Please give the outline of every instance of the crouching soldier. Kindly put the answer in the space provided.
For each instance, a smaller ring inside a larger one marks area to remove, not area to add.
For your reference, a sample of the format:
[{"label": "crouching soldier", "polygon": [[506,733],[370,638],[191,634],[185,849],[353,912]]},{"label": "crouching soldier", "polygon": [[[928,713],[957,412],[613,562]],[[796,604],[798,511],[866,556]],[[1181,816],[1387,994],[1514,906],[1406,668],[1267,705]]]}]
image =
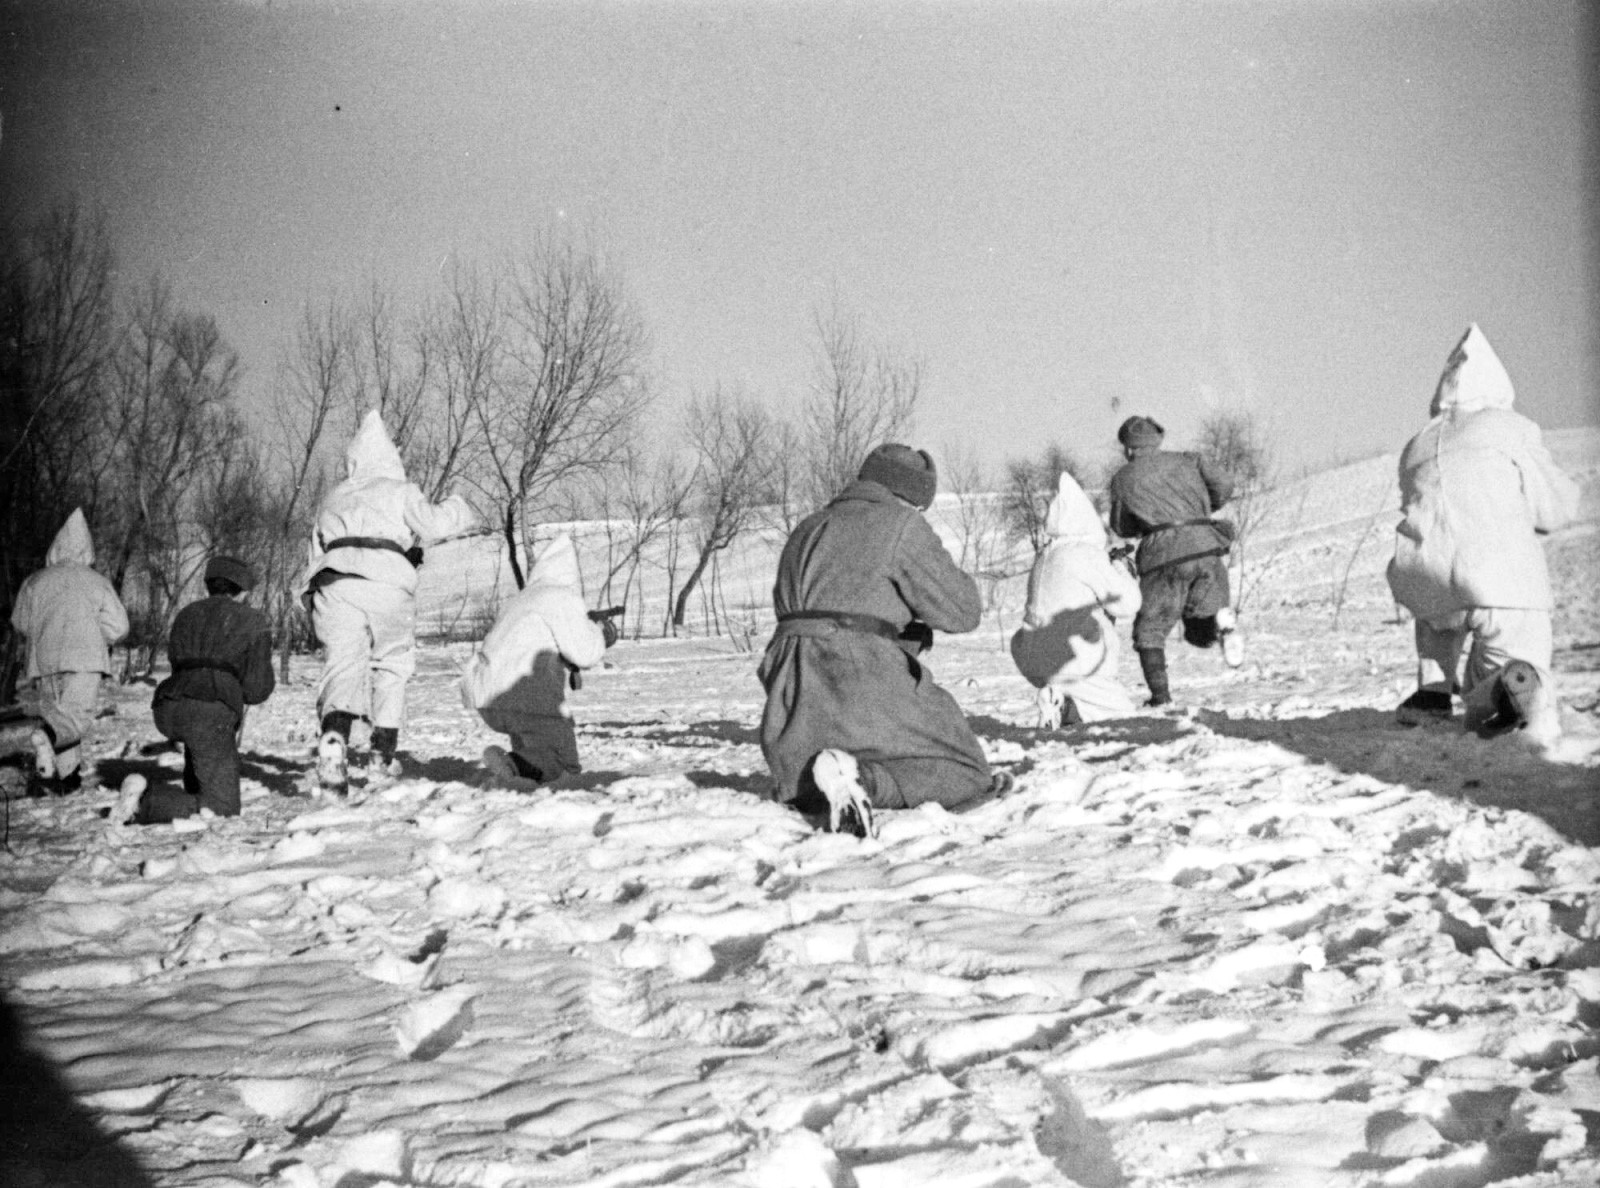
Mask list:
[{"label": "crouching soldier", "polygon": [[165,737],[184,746],[183,789],[155,785],[144,791],[132,822],[152,825],[192,816],[205,809],[218,816],[238,816],[240,809],[239,731],[246,705],[263,703],[274,689],[270,625],[264,613],[244,603],[256,580],[244,561],[219,555],[208,560],[204,577],[207,598],[184,607],[173,621],[168,648],[173,673],[156,687],[152,706],[156,727]]},{"label": "crouching soldier", "polygon": [[1106,532],[1091,501],[1071,475],[1063,472],[1044,520],[1048,542],[1037,557],[1030,574],[1023,626],[1011,637],[1011,653],[1020,673],[1038,689],[1039,727],[1046,729],[1131,715],[1136,711],[1133,701],[1117,677],[1120,644],[1113,619],[1136,614],[1141,604],[1139,585],[1128,568],[1108,557]]},{"label": "crouching soldier", "polygon": [[1414,614],[1419,686],[1398,708],[1403,723],[1451,718],[1459,666],[1466,728],[1488,735],[1522,728],[1532,742],[1551,743],[1560,737],[1559,708],[1551,678],[1553,596],[1540,536],[1564,526],[1577,514],[1578,485],[1554,464],[1536,424],[1513,410],[1514,390],[1506,370],[1475,323],[1450,353],[1430,405],[1430,422],[1404,447],[1399,466],[1402,516],[1387,576],[1395,600]]},{"label": "crouching soldier", "polygon": [[31,738],[36,758],[33,786],[35,791],[68,792],[80,786],[84,764],[81,742],[97,710],[102,678],[110,672],[110,647],[126,636],[129,626],[128,614],[110,581],[96,570],[93,541],[82,510],[75,510],[58,532],[47,553],[45,567],[28,577],[19,589],[11,617],[12,626],[26,641],[25,665],[18,691],[19,706],[41,724]]},{"label": "crouching soldier", "polygon": [[483,753],[483,764],[494,781],[513,787],[523,784],[560,785],[564,778],[581,773],[574,725],[564,697],[568,686],[578,687],[577,672],[596,665],[618,636],[610,619],[586,610],[576,549],[569,535],[560,535],[536,556],[527,586],[507,602],[477,652],[464,666],[461,685],[464,704],[477,712],[490,729],[509,735],[511,751],[491,744]]},{"label": "crouching soldier", "polygon": [[917,657],[932,643],[932,631],[969,632],[979,624],[981,603],[975,579],[960,570],[922,514],[933,503],[936,469],[928,453],[891,442],[870,453],[855,480],[827,506],[798,524],[783,548],[773,593],[778,624],[757,671],[767,694],[760,734],[762,750],[777,782],[778,798],[806,812],[828,810],[828,828],[873,835],[875,810],[914,807],[931,800],[953,809],[1008,790],[1009,773],[993,773],[960,708]]},{"label": "crouching soldier", "polygon": [[1110,529],[1120,537],[1140,540],[1134,561],[1140,578],[1142,605],[1133,622],[1133,639],[1149,694],[1147,705],[1158,708],[1171,702],[1165,647],[1167,635],[1181,620],[1185,641],[1203,649],[1219,644],[1226,664],[1237,669],[1244,661],[1243,643],[1231,605],[1226,559],[1233,539],[1232,524],[1211,517],[1233,496],[1233,481],[1194,454],[1160,449],[1165,429],[1152,419],[1134,415],[1119,426],[1118,437],[1127,463],[1110,480]]}]

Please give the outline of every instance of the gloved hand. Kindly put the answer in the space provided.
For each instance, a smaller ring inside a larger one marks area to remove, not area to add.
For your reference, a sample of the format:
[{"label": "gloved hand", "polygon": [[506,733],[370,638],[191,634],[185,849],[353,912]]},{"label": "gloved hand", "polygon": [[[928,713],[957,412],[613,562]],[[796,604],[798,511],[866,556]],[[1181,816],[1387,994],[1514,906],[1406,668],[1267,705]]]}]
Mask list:
[{"label": "gloved hand", "polygon": [[933,630],[928,624],[914,619],[900,632],[900,639],[903,644],[914,645],[916,656],[931,650],[934,642],[934,635]]},{"label": "gloved hand", "polygon": [[568,683],[570,690],[577,691],[582,688],[582,679],[581,670],[575,666],[567,663],[563,661],[568,670]]},{"label": "gloved hand", "polygon": [[424,556],[424,549],[420,544],[416,544],[405,550],[405,556],[408,562],[415,568],[420,568],[423,562]]}]

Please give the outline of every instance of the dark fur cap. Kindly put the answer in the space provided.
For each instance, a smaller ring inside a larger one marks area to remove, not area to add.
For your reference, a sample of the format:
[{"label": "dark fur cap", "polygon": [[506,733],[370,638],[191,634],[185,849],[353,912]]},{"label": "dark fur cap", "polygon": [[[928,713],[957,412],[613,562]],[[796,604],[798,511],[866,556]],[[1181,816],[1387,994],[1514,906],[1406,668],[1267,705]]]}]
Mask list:
[{"label": "dark fur cap", "polygon": [[204,579],[209,582],[213,579],[224,579],[244,591],[252,590],[256,584],[255,576],[248,564],[240,559],[228,556],[215,556],[208,560],[204,574]]},{"label": "dark fur cap", "polygon": [[1117,436],[1120,444],[1128,448],[1159,446],[1164,436],[1164,428],[1152,418],[1140,416],[1134,416],[1127,419],[1119,428]]},{"label": "dark fur cap", "polygon": [[896,495],[924,510],[931,506],[937,489],[937,475],[934,460],[927,452],[897,443],[887,443],[877,447],[868,455],[859,472],[858,479],[878,482]]}]

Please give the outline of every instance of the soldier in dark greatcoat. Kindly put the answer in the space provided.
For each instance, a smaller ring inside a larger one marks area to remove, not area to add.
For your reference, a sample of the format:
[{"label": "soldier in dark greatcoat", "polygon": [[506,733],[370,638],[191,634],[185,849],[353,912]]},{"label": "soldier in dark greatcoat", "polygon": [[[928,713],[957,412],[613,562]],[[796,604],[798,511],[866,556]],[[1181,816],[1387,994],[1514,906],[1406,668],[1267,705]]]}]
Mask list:
[{"label": "soldier in dark greatcoat", "polygon": [[1128,462],[1109,481],[1109,529],[1118,536],[1140,540],[1134,561],[1140,580],[1142,605],[1133,622],[1133,640],[1150,695],[1147,705],[1157,707],[1171,703],[1164,641],[1181,620],[1185,640],[1202,649],[1219,643],[1227,665],[1237,668],[1243,663],[1243,644],[1231,605],[1226,558],[1232,543],[1232,524],[1212,517],[1233,495],[1233,481],[1194,454],[1160,449],[1165,430],[1151,418],[1134,416],[1125,421],[1117,434]]},{"label": "soldier in dark greatcoat", "polygon": [[927,452],[889,443],[870,453],[856,479],[827,506],[798,524],[782,551],[773,595],[778,624],[758,670],[768,696],[761,728],[762,751],[778,782],[779,797],[804,810],[828,808],[830,829],[848,826],[871,835],[874,810],[911,807],[933,800],[949,808],[966,805],[1010,788],[1009,773],[993,773],[959,706],[918,657],[931,646],[933,631],[970,632],[980,623],[981,603],[975,579],[960,570],[923,515],[936,491],[936,469]]}]

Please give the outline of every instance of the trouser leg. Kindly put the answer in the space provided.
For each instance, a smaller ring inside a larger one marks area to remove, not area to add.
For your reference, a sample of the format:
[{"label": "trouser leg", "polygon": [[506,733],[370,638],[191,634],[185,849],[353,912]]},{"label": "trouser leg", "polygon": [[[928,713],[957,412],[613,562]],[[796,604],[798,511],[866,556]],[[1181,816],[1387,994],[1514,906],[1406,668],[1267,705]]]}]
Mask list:
[{"label": "trouser leg", "polygon": [[319,679],[317,703],[318,720],[326,720],[331,713],[342,713],[354,718],[368,716],[370,702],[369,679],[371,640],[365,613],[350,596],[353,588],[372,584],[360,578],[343,578],[322,587],[316,592],[313,609],[315,631],[325,648],[324,666]]},{"label": "trouser leg", "polygon": [[1174,567],[1174,577],[1185,585],[1182,618],[1185,638],[1192,646],[1208,648],[1219,642],[1221,626],[1218,619],[1219,613],[1230,605],[1229,579],[1223,557],[1213,556],[1191,560]]},{"label": "trouser leg", "polygon": [[1414,623],[1414,637],[1417,656],[1417,686],[1419,691],[1451,694],[1457,688],[1457,674],[1468,631],[1466,614],[1455,613],[1430,619],[1417,619]]},{"label": "trouser leg", "polygon": [[187,761],[194,766],[200,806],[220,816],[237,816],[241,806],[239,758],[237,750],[236,719],[228,707],[207,705],[205,714],[185,741]]},{"label": "trouser leg", "polygon": [[236,816],[241,806],[239,761],[236,732],[238,719],[231,709],[222,703],[177,699],[159,704],[155,710],[156,725],[165,736],[183,744],[185,756],[182,791],[168,787],[152,787],[145,797],[141,819],[146,823],[160,823],[194,815],[203,807],[220,816]]},{"label": "trouser leg", "polygon": [[988,796],[993,775],[986,765],[980,769],[950,759],[934,757],[917,757],[886,759],[863,759],[858,756],[858,765],[863,775],[869,800],[873,807],[886,809],[913,808],[930,801],[948,808],[956,808]]},{"label": "trouser leg", "polygon": [[390,587],[377,587],[369,593],[369,624],[371,635],[371,720],[374,727],[392,730],[396,739],[404,724],[406,688],[415,668],[415,599],[409,592]]},{"label": "trouser leg", "polygon": [[574,724],[570,719],[550,718],[525,729],[509,732],[515,757],[541,774],[537,778],[550,783],[565,774],[581,772]]},{"label": "trouser leg", "polygon": [[1132,633],[1135,648],[1141,652],[1147,649],[1163,649],[1168,635],[1182,616],[1187,586],[1177,580],[1173,569],[1167,569],[1143,576],[1141,580],[1141,606],[1134,618]]},{"label": "trouser leg", "polygon": [[1137,651],[1142,673],[1147,687],[1150,693],[1150,704],[1155,705],[1170,703],[1170,693],[1166,659],[1164,648],[1139,647]]},{"label": "trouser leg", "polygon": [[1472,637],[1463,672],[1464,728],[1475,731],[1497,713],[1496,678],[1505,665],[1516,659],[1532,665],[1538,675],[1540,690],[1527,711],[1527,732],[1549,740],[1560,735],[1559,706],[1553,679],[1553,629],[1548,611],[1481,607],[1468,612],[1466,625]]},{"label": "trouser leg", "polygon": [[55,773],[58,778],[68,778],[79,771],[83,753],[81,742],[88,730],[98,703],[101,674],[93,672],[60,672],[42,676],[19,692],[19,700],[23,707],[43,721],[55,752]]}]

